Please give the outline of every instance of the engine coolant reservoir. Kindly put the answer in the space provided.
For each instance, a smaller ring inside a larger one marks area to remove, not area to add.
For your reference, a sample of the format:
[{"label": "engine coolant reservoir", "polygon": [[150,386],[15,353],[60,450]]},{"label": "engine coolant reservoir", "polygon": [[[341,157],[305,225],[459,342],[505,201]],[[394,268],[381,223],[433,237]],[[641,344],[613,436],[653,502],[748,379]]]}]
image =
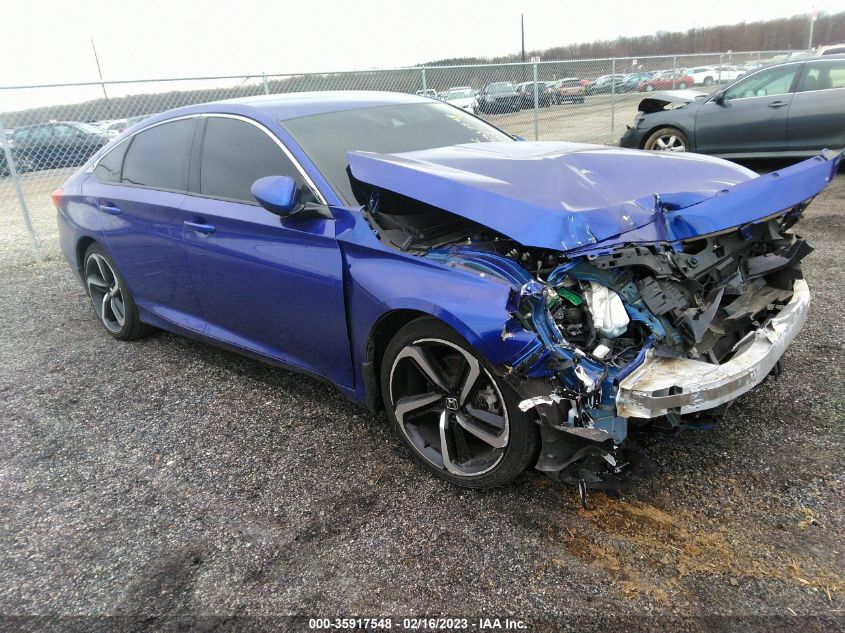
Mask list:
[{"label": "engine coolant reservoir", "polygon": [[618,294],[614,290],[590,280],[590,289],[583,291],[583,295],[591,314],[594,326],[598,332],[609,338],[617,337],[625,332],[630,321],[622,301]]}]

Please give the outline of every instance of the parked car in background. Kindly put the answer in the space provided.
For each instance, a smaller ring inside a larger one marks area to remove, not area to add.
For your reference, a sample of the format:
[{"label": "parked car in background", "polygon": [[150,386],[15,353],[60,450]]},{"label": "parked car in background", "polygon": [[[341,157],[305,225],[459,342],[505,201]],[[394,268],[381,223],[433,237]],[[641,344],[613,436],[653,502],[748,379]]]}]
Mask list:
[{"label": "parked car in background", "polygon": [[623,84],[626,76],[625,74],[615,74],[613,75],[604,75],[599,77],[588,85],[586,86],[585,91],[586,95],[609,93],[615,90],[615,88]]},{"label": "parked car in background", "polygon": [[651,77],[654,73],[631,73],[633,74],[626,75],[622,82],[615,87],[615,91],[619,93],[624,93],[635,92],[639,90],[641,85]]},{"label": "parked car in background", "polygon": [[449,104],[474,114],[478,112],[478,103],[475,95],[475,91],[470,86],[454,87],[446,91],[444,101]]},{"label": "parked car in background", "polygon": [[718,70],[712,66],[701,66],[703,67],[698,67],[686,69],[685,73],[692,79],[694,85],[698,85],[711,86],[716,82],[719,76]]},{"label": "parked car in background", "polygon": [[102,129],[87,123],[69,121],[67,122],[53,122],[16,128],[9,139],[9,145],[13,151],[17,169],[21,172],[80,165],[86,161],[98,150],[110,140],[108,134]]},{"label": "parked car in background", "polygon": [[118,119],[108,122],[104,128],[108,135],[113,138],[118,135],[127,128],[128,119]]},{"label": "parked car in background", "polygon": [[816,56],[820,56],[838,54],[845,54],[845,43],[841,43],[837,44],[833,44],[818,47],[815,52]]},{"label": "parked car in background", "polygon": [[681,70],[667,70],[659,73],[650,79],[640,84],[639,91],[651,92],[657,90],[669,90],[678,89],[683,90],[693,85],[693,78]]},{"label": "parked car in background", "polygon": [[521,98],[513,84],[509,82],[494,82],[484,87],[478,97],[478,103],[479,111],[490,114],[495,114],[507,112],[518,112],[521,108]]},{"label": "parked car in background", "polygon": [[433,89],[424,89],[416,91],[416,95],[430,98],[437,99],[438,95],[437,91]]},{"label": "parked car in background", "polygon": [[[441,102],[410,95],[346,91],[263,96],[191,106],[158,115],[112,143],[54,192],[60,248],[83,286],[104,333],[120,341],[138,339],[154,326],[321,379],[374,412],[383,409],[398,438],[423,468],[452,484],[474,488],[502,486],[530,467],[586,489],[621,486],[634,462],[627,439],[629,424],[678,430],[712,421],[711,415],[767,378],[807,319],[810,297],[800,262],[813,248],[791,230],[804,208],[828,183],[840,160],[834,155],[806,161],[770,178],[729,162],[701,156],[675,156],[563,142],[519,142],[486,122]],[[85,322],[68,327],[81,337]],[[330,444],[332,427],[318,430]],[[665,459],[676,459],[679,451],[668,448]],[[784,438],[774,450],[790,450]],[[337,398],[327,385],[324,398]]]},{"label": "parked car in background", "polygon": [[586,90],[585,85],[579,78],[572,77],[559,80],[553,84],[552,93],[552,99],[554,103],[559,104],[568,102],[575,103],[584,103]]},{"label": "parked car in background", "polygon": [[[732,82],[748,71],[733,65],[724,65],[718,66],[715,67],[717,74],[715,82],[725,83]],[[759,68],[759,65],[755,65],[754,68]]]},{"label": "parked car in background", "polygon": [[518,84],[516,88],[520,98],[520,104],[522,109],[534,108],[535,99],[535,91],[537,100],[538,107],[550,107],[552,100],[552,90],[547,82],[539,81],[536,84],[532,81]]},{"label": "parked car in background", "polygon": [[622,147],[681,152],[689,151],[735,158],[766,156],[810,156],[825,148],[845,149],[845,55],[818,57],[782,63],[762,68],[710,95],[657,94],[642,101],[633,127],[629,128],[620,141]]}]

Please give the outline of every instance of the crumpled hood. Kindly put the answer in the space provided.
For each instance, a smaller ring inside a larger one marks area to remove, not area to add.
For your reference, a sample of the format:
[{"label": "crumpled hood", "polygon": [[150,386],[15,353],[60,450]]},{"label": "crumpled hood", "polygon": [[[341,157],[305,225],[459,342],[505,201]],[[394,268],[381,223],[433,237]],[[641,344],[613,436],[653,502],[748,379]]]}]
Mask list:
[{"label": "crumpled hood", "polygon": [[838,154],[810,159],[774,174],[758,177],[752,171],[723,160],[694,154],[670,154],[564,142],[497,142],[459,145],[397,154],[385,154],[353,151],[348,154],[351,173],[362,182],[415,199],[479,223],[528,246],[567,251],[591,246],[627,242],[675,241],[739,226],[790,208],[823,190],[839,162]]},{"label": "crumpled hood", "polygon": [[664,109],[668,105],[685,105],[697,101],[703,102],[707,96],[707,93],[692,89],[679,90],[667,91],[655,93],[640,101],[638,108],[639,111],[646,114],[656,112]]}]

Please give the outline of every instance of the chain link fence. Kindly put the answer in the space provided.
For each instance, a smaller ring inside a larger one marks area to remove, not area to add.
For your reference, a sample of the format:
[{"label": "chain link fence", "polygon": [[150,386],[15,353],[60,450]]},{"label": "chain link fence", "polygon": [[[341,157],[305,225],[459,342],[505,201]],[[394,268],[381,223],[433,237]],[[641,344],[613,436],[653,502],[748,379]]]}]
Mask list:
[{"label": "chain link fence", "polygon": [[647,91],[692,88],[711,91],[758,66],[803,53],[788,50],[651,57],[553,61],[489,65],[421,67],[350,72],[256,75],[0,87],[0,219],[4,228],[0,236],[0,261],[5,265],[20,265],[59,257],[54,210],[49,196],[77,167],[85,162],[104,142],[145,117],[180,106],[255,95],[328,90],[375,90],[426,95],[474,112],[509,133],[531,140],[560,140],[614,145],[636,113],[638,104]]}]

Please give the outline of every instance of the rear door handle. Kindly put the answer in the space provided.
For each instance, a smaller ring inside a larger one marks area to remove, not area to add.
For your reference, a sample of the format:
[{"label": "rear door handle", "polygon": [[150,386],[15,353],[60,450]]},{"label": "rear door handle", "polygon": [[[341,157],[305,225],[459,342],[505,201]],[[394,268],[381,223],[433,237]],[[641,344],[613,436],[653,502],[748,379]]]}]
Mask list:
[{"label": "rear door handle", "polygon": [[98,205],[100,210],[111,215],[120,215],[122,211],[119,207],[110,202]]},{"label": "rear door handle", "polygon": [[185,226],[199,232],[207,235],[215,233],[216,230],[214,226],[200,222],[183,221]]},{"label": "rear door handle", "polygon": [[771,102],[768,107],[773,108],[779,108],[788,105],[788,102],[778,100],[778,101]]}]

